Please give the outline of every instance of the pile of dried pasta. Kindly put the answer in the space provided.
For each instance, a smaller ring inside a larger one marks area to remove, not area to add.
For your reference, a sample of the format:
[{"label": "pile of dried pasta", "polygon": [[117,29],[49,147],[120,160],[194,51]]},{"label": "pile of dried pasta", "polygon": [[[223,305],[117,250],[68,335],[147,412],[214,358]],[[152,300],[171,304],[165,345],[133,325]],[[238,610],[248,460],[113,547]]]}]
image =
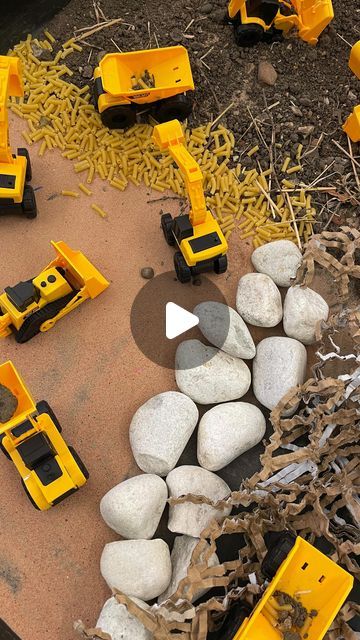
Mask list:
[{"label": "pile of dried pasta", "polygon": [[[91,184],[96,177],[108,181],[115,189],[124,190],[130,181],[137,186],[142,181],[146,186],[161,192],[169,189],[180,196],[186,197],[182,175],[170,156],[156,148],[151,140],[152,126],[148,124],[137,124],[124,132],[110,130],[103,126],[99,115],[91,103],[90,87],[77,88],[69,79],[73,74],[66,64],[66,58],[81,47],[72,38],[55,53],[55,39],[47,31],[43,40],[33,39],[30,35],[7,54],[19,56],[23,64],[25,98],[11,98],[10,105],[12,111],[27,121],[28,129],[22,133],[27,144],[40,143],[39,152],[40,157],[57,147],[63,156],[73,161],[75,171],[81,177],[80,190],[90,196],[92,191],[83,183]],[[255,248],[274,239],[285,238],[300,243],[300,237],[307,241],[312,232],[315,210],[311,204],[311,197],[302,189],[295,190],[295,184],[286,178],[277,193],[270,189],[272,168],[261,169],[259,161],[257,169],[243,169],[233,158],[235,143],[233,134],[220,125],[210,124],[185,131],[187,148],[198,162],[203,172],[207,205],[217,219],[226,237],[235,229],[239,229],[241,239],[251,238]],[[292,175],[300,170],[301,145],[299,145],[298,164],[289,168],[290,158],[285,158],[282,171]],[[246,155],[255,157],[259,147],[253,147]],[[94,203],[91,207],[101,215],[107,214]],[[79,195],[75,192],[63,191],[64,195]]]}]

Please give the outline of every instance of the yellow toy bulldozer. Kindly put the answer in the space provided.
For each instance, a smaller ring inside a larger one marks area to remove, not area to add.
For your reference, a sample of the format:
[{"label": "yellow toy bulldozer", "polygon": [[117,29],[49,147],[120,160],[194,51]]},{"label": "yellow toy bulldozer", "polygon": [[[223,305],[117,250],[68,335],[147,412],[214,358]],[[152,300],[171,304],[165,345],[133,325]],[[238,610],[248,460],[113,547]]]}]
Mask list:
[{"label": "yellow toy bulldozer", "polygon": [[[353,111],[347,119],[343,127],[344,130],[353,142],[360,142],[360,105],[354,107]],[[360,79],[360,41],[358,41],[352,48],[349,61],[349,66],[353,73]]]},{"label": "yellow toy bulldozer", "polygon": [[283,532],[270,547],[262,563],[262,573],[270,582],[265,592],[253,610],[240,600],[235,603],[220,630],[214,634],[209,634],[209,640],[273,640],[322,640],[354,585],[353,577],[320,551],[300,537],[296,537],[289,532]]},{"label": "yellow toy bulldozer", "polygon": [[37,208],[34,191],[28,183],[32,177],[31,163],[27,149],[23,148],[18,149],[17,155],[13,154],[9,144],[7,100],[9,96],[18,97],[24,96],[19,57],[0,56],[0,215],[11,213],[19,213],[29,218],[35,218],[37,214]]},{"label": "yellow toy bulldozer", "polygon": [[102,275],[80,251],[73,250],[64,242],[51,242],[56,252],[56,256],[44,270],[36,277],[13,286],[6,287],[4,293],[0,295],[0,339],[14,333],[17,343],[25,343],[40,332],[45,332],[52,328],[57,321],[72,311],[89,298],[95,298],[108,287],[109,283]]},{"label": "yellow toy bulldozer", "polygon": [[164,122],[176,118],[182,121],[188,117],[192,110],[192,101],[189,92],[194,90],[194,84],[187,50],[182,46],[169,47],[122,53],[111,53],[104,56],[94,72],[94,95],[95,105],[100,114],[103,124],[111,129],[125,129],[135,123],[137,110],[150,104],[153,117],[159,122]]},{"label": "yellow toy bulldozer", "polygon": [[312,45],[316,45],[319,37],[322,32],[334,17],[334,13],[331,0],[230,0],[228,7],[228,17],[234,25],[235,39],[239,46],[248,47],[254,46],[262,40],[269,41],[281,33],[288,33],[293,29],[297,29],[299,38]]},{"label": "yellow toy bulldozer", "polygon": [[192,277],[202,272],[213,270],[218,274],[223,273],[227,270],[227,242],[216,220],[207,208],[203,188],[203,175],[198,164],[184,146],[184,136],[180,122],[176,119],[172,121],[155,126],[153,132],[153,140],[161,150],[167,150],[179,167],[184,179],[190,199],[191,207],[190,213],[172,218],[171,214],[163,214],[161,218],[161,225],[167,243],[173,247],[176,243],[180,249],[174,254],[174,264],[177,277],[180,282],[185,283],[191,281]]},{"label": "yellow toy bulldozer", "polygon": [[44,511],[57,504],[83,486],[89,477],[87,469],[74,449],[66,444],[61,434],[62,429],[54,413],[46,401],[41,401],[35,404],[22,379],[12,362],[8,361],[0,366],[0,384],[13,395],[16,408],[11,417],[4,422],[0,422],[0,447],[6,457],[14,463],[20,475],[23,487],[31,503],[36,509]]}]

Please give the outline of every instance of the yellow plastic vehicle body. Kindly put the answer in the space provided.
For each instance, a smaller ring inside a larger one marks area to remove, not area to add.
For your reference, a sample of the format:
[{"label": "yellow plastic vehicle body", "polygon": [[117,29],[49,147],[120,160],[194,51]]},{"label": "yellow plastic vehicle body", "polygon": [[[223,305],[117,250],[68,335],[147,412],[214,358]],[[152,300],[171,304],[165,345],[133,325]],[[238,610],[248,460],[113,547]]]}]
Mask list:
[{"label": "yellow plastic vehicle body", "polygon": [[9,143],[8,119],[7,102],[9,96],[22,97],[24,92],[21,73],[20,59],[16,57],[0,56],[0,172],[1,176],[0,187],[0,199],[11,199],[14,203],[22,203],[25,182],[27,162],[26,158],[22,156],[14,156]]},{"label": "yellow plastic vehicle body", "polygon": [[[38,299],[34,300],[22,311],[15,306],[6,292],[0,295],[0,339],[10,335],[13,329],[19,331],[24,323],[31,315],[44,308],[49,304],[61,299],[68,295],[70,300],[55,316],[44,321],[40,328],[40,332],[45,332],[52,328],[57,321],[72,311],[87,299],[94,298],[100,294],[110,285],[105,278],[92,264],[82,252],[71,249],[64,241],[51,242],[56,252],[56,256],[32,282],[38,295]],[[64,271],[64,275],[58,271],[59,267]]]},{"label": "yellow plastic vehicle body", "polygon": [[[139,105],[152,103],[162,99],[177,95],[194,89],[194,85],[188,53],[184,46],[176,46],[122,53],[112,53],[105,55],[94,72],[94,79],[101,78],[103,88],[105,92],[99,96],[97,105],[100,113],[111,106],[135,104]],[[132,89],[132,77],[140,75],[146,70],[155,78],[155,87],[143,88],[136,90]]]},{"label": "yellow plastic vehicle body", "polygon": [[[347,119],[343,127],[344,130],[353,142],[360,142],[360,105],[355,106],[353,111]],[[353,73],[360,79],[360,40],[352,47],[349,62],[349,66]]]},{"label": "yellow plastic vehicle body", "polygon": [[[0,364],[0,383],[9,389],[16,397],[18,401],[18,407],[13,417],[7,423],[0,423],[1,444],[16,467],[20,475],[31,500],[39,510],[47,510],[68,495],[74,492],[86,483],[86,477],[71,452],[49,414],[45,413],[38,414],[36,406],[33,399],[20,375],[11,361]],[[44,434],[49,445],[54,454],[54,458],[61,471],[61,476],[47,484],[42,483],[35,469],[28,469],[21,455],[19,446],[25,442],[29,442],[38,434]],[[26,425],[28,430],[20,429],[16,436],[16,428],[20,425]]]},{"label": "yellow plastic vehicle body", "polygon": [[299,601],[308,611],[315,610],[319,613],[314,617],[310,626],[307,630],[307,640],[322,640],[353,586],[354,581],[351,575],[302,538],[297,537],[295,544],[282,564],[258,604],[249,617],[245,620],[232,640],[282,640],[283,634],[273,626],[266,615],[266,605],[270,597],[277,590],[282,591]]},{"label": "yellow plastic vehicle body", "polygon": [[[242,24],[259,24],[267,32],[272,26],[286,33],[296,27],[299,37],[306,42],[312,45],[316,45],[319,37],[322,32],[334,18],[334,13],[332,4],[332,0],[290,0],[287,2],[280,0],[279,5],[279,10],[275,18],[271,24],[267,24],[260,18],[249,15],[248,8],[251,4],[251,0],[230,0],[228,7],[229,18],[234,19],[239,12],[240,18]],[[287,8],[291,8],[294,12],[289,15],[284,15],[281,11],[281,5]]]},{"label": "yellow plastic vehicle body", "polygon": [[[203,176],[199,165],[187,150],[183,143],[185,139],[181,125],[177,119],[172,121],[154,126],[153,139],[160,149],[167,150],[178,166],[183,175],[191,206],[189,216],[190,222],[193,228],[193,235],[180,241],[176,240],[188,266],[193,267],[203,261],[212,260],[220,255],[225,255],[228,249],[228,245],[218,223],[207,208],[203,188]],[[215,246],[206,247],[203,251],[193,252],[193,241],[215,233],[219,237],[219,243]]]}]

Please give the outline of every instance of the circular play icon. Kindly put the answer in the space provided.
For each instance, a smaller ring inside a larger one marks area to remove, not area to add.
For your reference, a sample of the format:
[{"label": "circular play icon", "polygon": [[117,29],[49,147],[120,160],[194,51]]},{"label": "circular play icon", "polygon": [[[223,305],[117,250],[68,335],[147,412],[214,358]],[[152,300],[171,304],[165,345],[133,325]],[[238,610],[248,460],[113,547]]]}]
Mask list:
[{"label": "circular play icon", "polygon": [[[138,347],[144,355],[158,365],[171,369],[175,369],[175,356],[178,345],[185,340],[197,339],[208,345],[200,330],[202,323],[205,319],[205,314],[198,311],[205,306],[201,304],[211,301],[227,305],[225,298],[219,288],[207,276],[202,276],[195,284],[191,283],[182,284],[177,280],[174,271],[164,273],[154,277],[145,284],[135,298],[131,311],[131,329],[133,337]],[[217,340],[217,349],[221,347],[228,335],[230,320],[227,306],[220,306],[221,313],[214,317],[212,322],[216,324]],[[204,359],[198,362],[196,357],[181,363],[181,368],[193,368],[204,363]],[[207,360],[211,359],[216,352],[215,348],[207,350]]]}]

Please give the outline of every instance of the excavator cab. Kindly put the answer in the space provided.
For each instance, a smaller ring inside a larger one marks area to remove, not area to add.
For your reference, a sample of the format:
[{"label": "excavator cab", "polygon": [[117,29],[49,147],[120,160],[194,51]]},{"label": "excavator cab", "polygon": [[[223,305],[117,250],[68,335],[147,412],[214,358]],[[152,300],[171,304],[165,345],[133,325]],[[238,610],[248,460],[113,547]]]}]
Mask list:
[{"label": "excavator cab", "polygon": [[16,155],[12,153],[9,143],[7,100],[9,96],[18,97],[23,97],[23,86],[21,74],[20,59],[16,57],[0,56],[0,215],[12,213],[19,213],[24,215],[28,218],[35,218],[37,214],[37,208],[34,191],[28,183],[32,177],[30,158],[26,148],[19,148]]},{"label": "excavator cab", "polygon": [[184,146],[184,135],[180,122],[176,120],[154,126],[153,140],[161,150],[167,150],[178,166],[183,176],[190,200],[191,206],[190,213],[178,216],[173,219],[170,214],[163,214],[161,218],[161,226],[167,243],[173,247],[176,243],[180,249],[174,254],[174,264],[177,277],[180,282],[185,283],[191,281],[192,277],[200,273],[213,270],[217,274],[224,273],[227,269],[227,254],[228,245],[217,221],[207,208],[203,188],[203,175],[198,164]]}]

